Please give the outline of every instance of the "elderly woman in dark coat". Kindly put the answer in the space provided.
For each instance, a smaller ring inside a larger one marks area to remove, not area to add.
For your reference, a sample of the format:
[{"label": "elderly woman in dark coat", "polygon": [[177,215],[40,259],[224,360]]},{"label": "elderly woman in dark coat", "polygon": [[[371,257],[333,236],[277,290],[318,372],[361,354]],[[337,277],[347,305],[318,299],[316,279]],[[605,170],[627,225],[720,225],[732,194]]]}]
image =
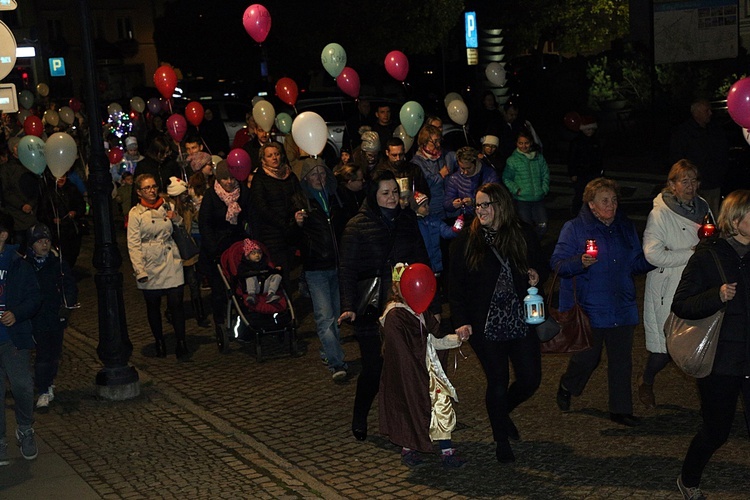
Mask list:
[{"label": "elderly woman in dark coat", "polygon": [[298,178],[293,173],[283,154],[281,144],[272,141],[261,146],[259,153],[261,160],[261,165],[253,179],[250,190],[253,237],[264,244],[269,251],[271,260],[281,268],[282,276],[288,288],[290,269],[295,248],[290,244],[295,224],[295,209],[293,200],[303,195]]},{"label": "elderly woman in dark coat", "polygon": [[[362,368],[357,383],[352,425],[352,432],[356,439],[365,440],[367,436],[367,417],[372,403],[378,392],[383,362],[378,319],[385,305],[386,295],[391,288],[391,269],[398,261],[410,264],[421,262],[429,266],[429,258],[420,233],[415,213],[408,209],[401,209],[399,202],[399,189],[393,173],[389,171],[383,171],[373,180],[360,212],[351,219],[344,230],[341,243],[342,248],[339,272],[341,303],[340,323],[345,320],[354,321],[355,335],[360,347],[362,359]],[[358,282],[380,276],[380,294],[377,308],[365,317],[358,317],[356,310],[359,297]]]},{"label": "elderly woman in dark coat", "polygon": [[[728,440],[736,410],[737,402],[744,385],[746,391],[750,369],[750,190],[737,190],[727,196],[723,202],[718,220],[721,236],[701,242],[688,262],[674,296],[671,310],[680,317],[693,320],[709,317],[721,309],[726,308],[718,339],[718,344],[711,373],[704,378],[696,379],[701,403],[700,414],[703,422],[701,428],[692,440],[677,480],[678,487],[684,497],[694,499],[705,498],[699,487],[703,471],[712,456]],[[722,280],[712,253],[717,256],[726,276],[726,284]]]}]

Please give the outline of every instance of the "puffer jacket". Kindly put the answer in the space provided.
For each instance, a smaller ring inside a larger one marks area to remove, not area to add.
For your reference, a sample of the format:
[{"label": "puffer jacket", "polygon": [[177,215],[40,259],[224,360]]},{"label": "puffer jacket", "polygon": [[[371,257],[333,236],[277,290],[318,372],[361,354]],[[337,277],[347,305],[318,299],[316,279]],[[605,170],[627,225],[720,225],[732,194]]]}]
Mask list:
[{"label": "puffer jacket", "polygon": [[[496,183],[500,182],[496,172],[491,168],[484,165],[479,161],[478,170],[473,176],[466,176],[462,174],[460,170],[449,175],[445,180],[445,196],[443,204],[445,211],[449,214],[458,215],[459,211],[452,206],[455,199],[462,199],[467,197],[475,199],[478,188],[485,183]],[[474,214],[475,210],[473,204],[464,208],[464,213]]]},{"label": "puffer jacket", "polygon": [[[559,309],[566,312],[574,305],[573,278],[575,279],[577,301],[589,317],[592,327],[605,328],[638,324],[639,320],[635,286],[633,275],[645,273],[655,268],[645,258],[634,224],[625,215],[618,211],[613,222],[608,226],[597,219],[585,203],[577,217],[565,223],[562,229],[551,259],[551,267],[554,271],[559,265],[560,286]],[[583,267],[581,259],[587,239],[595,239],[598,247],[597,262],[587,268]]]},{"label": "puffer jacket", "polygon": [[[726,306],[713,367],[712,374],[735,376],[750,376],[750,370],[750,283],[750,252],[741,258],[725,239],[715,237],[699,243],[694,254],[688,262],[674,296],[672,309],[678,317],[689,319],[701,319],[709,316]],[[714,249],[729,283],[737,283],[736,294],[733,299],[723,304],[720,297],[720,288],[723,283],[710,250]]]},{"label": "puffer jacket", "polygon": [[440,172],[445,165],[445,161],[442,157],[436,160],[431,160],[418,153],[412,158],[411,162],[420,168],[429,188],[429,197],[430,213],[442,220],[446,217],[445,210],[443,206],[443,202],[445,198],[445,182]]},{"label": "puffer jacket", "polygon": [[273,257],[280,250],[288,248],[293,229],[295,208],[292,200],[301,195],[301,189],[297,176],[290,172],[287,178],[282,180],[269,176],[261,167],[255,175],[250,190],[250,200],[252,223],[252,233],[254,238],[264,243]]},{"label": "puffer jacket", "polygon": [[533,202],[542,200],[546,196],[549,191],[550,183],[550,177],[548,165],[541,153],[536,153],[534,158],[530,159],[516,149],[506,162],[506,167],[503,172],[503,181],[511,193],[514,199],[521,201]]},{"label": "puffer jacket", "polygon": [[[664,324],[669,314],[673,297],[679,283],[683,271],[689,259],[694,253],[693,248],[699,243],[698,230],[701,225],[676,213],[666,205],[661,193],[653,200],[653,209],[649,214],[643,237],[643,248],[646,259],[657,268],[647,274],[644,301],[644,326],[647,351],[655,353],[667,353],[664,331]],[[697,202],[707,212],[707,204],[700,198]]]},{"label": "puffer jacket", "polygon": [[[341,260],[339,270],[341,305],[341,311],[355,311],[358,296],[357,281],[376,276],[381,276],[381,312],[391,288],[391,269],[394,264],[401,262],[412,264],[416,263],[431,264],[417,224],[416,214],[409,209],[397,209],[392,230],[387,224],[378,208],[374,210],[369,207],[369,200],[365,200],[359,213],[351,219],[344,230],[341,243]],[[372,334],[377,335],[377,320],[375,320]]]},{"label": "puffer jacket", "polygon": [[55,250],[51,250],[48,256],[41,264],[35,260],[33,249],[29,248],[25,260],[35,269],[37,280],[40,286],[41,305],[38,312],[32,319],[33,328],[35,332],[60,330],[67,327],[67,314],[60,315],[61,307],[66,305],[71,306],[77,304],[77,286],[71,269],[67,262],[61,260]]}]

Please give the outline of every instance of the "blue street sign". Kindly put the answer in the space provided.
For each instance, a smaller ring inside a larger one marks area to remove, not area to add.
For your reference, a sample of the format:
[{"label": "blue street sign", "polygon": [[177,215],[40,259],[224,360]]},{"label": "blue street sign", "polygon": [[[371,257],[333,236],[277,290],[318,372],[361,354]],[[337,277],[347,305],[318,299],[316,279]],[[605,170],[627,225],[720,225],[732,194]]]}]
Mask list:
[{"label": "blue street sign", "polygon": [[465,15],[466,48],[478,48],[478,38],[477,23],[476,12],[466,12]]},{"label": "blue street sign", "polygon": [[66,76],[65,63],[64,58],[49,58],[50,75],[54,77]]}]

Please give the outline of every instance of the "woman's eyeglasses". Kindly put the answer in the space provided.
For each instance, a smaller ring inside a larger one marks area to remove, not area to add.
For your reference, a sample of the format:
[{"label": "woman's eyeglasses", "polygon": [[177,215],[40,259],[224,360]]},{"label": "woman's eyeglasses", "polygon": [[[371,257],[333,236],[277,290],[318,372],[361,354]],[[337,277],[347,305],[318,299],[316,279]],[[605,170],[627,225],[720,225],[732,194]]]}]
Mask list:
[{"label": "woman's eyeglasses", "polygon": [[156,185],[150,185],[148,186],[143,186],[139,189],[143,191],[151,190],[155,190],[159,187]]},{"label": "woman's eyeglasses", "polygon": [[494,202],[490,202],[476,203],[476,208],[488,209],[490,205],[496,204],[498,202],[492,201]]}]

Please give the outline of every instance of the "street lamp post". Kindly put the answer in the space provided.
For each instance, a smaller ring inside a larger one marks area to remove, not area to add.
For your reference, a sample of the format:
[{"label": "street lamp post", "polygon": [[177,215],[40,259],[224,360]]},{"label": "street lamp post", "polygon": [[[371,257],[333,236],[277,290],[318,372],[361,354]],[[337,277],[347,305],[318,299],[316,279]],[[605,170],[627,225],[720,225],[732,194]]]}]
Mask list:
[{"label": "street lamp post", "polygon": [[96,375],[97,394],[101,397],[112,400],[132,399],[140,394],[139,374],[129,363],[133,348],[128,335],[122,289],[123,277],[121,271],[122,259],[115,237],[111,194],[112,180],[103,146],[100,109],[96,85],[97,81],[90,13],[88,0],[79,0],[81,27],[81,45],[85,75],[84,93],[89,122],[90,143],[89,180],[89,199],[93,216],[95,241],[93,264],[96,269],[95,282],[98,298],[99,343],[97,347],[97,353],[104,366]]}]

